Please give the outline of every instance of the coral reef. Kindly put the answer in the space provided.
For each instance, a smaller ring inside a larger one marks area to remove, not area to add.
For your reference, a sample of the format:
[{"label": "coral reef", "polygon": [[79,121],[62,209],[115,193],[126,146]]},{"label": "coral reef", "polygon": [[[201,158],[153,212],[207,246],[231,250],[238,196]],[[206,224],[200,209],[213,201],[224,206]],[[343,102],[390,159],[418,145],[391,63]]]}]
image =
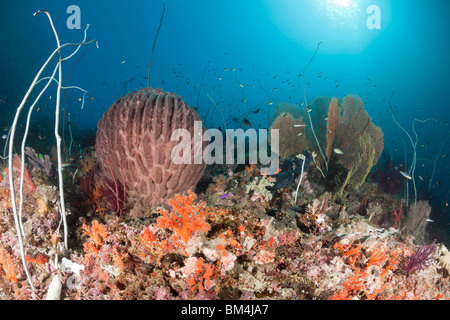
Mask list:
[{"label": "coral reef", "polygon": [[[169,129],[184,128],[191,132],[196,115],[179,97],[156,90],[146,89],[118,100],[100,124],[96,150],[86,149],[73,166],[65,168],[68,221],[71,229],[69,250],[64,247],[60,227],[60,199],[53,179],[41,179],[42,169],[24,168],[23,225],[26,248],[25,262],[32,275],[34,291],[28,283],[11,215],[11,203],[6,169],[0,170],[0,299],[82,299],[251,300],[286,299],[325,300],[446,299],[450,299],[449,252],[443,244],[429,241],[431,237],[424,221],[430,217],[431,207],[424,200],[407,209],[399,195],[387,194],[369,173],[379,157],[382,135],[372,124],[357,98],[350,96],[342,99],[315,98],[312,103],[319,111],[309,111],[330,170],[323,170],[325,163],[318,153],[317,144],[299,118],[307,119],[301,110],[297,118],[281,112],[272,124],[283,131],[287,125],[303,124],[294,130],[303,130],[304,142],[289,145],[278,172],[271,176],[262,175],[261,164],[235,165],[232,174],[225,165],[169,166]],[[354,127],[347,146],[342,146],[342,123]],[[14,178],[18,182],[21,164],[20,158],[16,156]],[[351,160],[331,150],[337,147],[354,155]],[[364,119],[363,127],[354,123],[355,119]],[[359,112],[351,117],[345,109]],[[186,183],[175,187],[174,181]],[[320,126],[316,121],[327,118]]]}]

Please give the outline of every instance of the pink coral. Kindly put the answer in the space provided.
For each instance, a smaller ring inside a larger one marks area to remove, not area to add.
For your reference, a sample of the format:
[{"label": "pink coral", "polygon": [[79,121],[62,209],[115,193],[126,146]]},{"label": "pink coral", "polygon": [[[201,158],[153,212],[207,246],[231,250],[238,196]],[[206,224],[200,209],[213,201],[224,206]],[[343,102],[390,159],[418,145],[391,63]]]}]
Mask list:
[{"label": "pink coral", "polygon": [[261,249],[253,258],[253,259],[256,263],[261,264],[269,263],[274,262],[275,258],[275,252],[272,250]]}]

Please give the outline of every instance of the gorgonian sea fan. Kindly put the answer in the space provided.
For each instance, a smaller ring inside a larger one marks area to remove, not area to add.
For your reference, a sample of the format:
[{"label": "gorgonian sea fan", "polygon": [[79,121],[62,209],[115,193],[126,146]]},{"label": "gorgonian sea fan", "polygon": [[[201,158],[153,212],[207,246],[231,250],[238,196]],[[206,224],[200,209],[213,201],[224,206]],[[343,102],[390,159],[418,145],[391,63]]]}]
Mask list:
[{"label": "gorgonian sea fan", "polygon": [[421,245],[415,253],[411,255],[406,266],[405,266],[404,270],[409,277],[409,274],[413,269],[418,271],[428,267],[432,259],[431,256],[437,248],[436,243],[435,245],[436,239],[431,244],[427,245],[425,244]]}]

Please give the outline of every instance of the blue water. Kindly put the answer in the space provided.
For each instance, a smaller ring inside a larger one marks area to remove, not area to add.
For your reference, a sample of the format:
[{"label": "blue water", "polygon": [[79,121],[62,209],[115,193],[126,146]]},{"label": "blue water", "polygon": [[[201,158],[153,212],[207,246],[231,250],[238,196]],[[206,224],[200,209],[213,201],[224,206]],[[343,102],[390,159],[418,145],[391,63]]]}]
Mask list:
[{"label": "blue water", "polygon": [[[412,125],[414,120],[435,119],[422,123],[415,120],[417,163],[415,174],[419,198],[431,201],[433,219],[449,230],[449,142],[448,85],[450,81],[450,48],[449,1],[319,0],[168,0],[165,4],[166,10],[155,48],[149,81],[151,86],[179,94],[198,111],[207,127],[222,127],[222,120],[212,106],[207,94],[220,106],[230,128],[247,128],[242,121],[246,118],[254,128],[267,128],[270,115],[278,102],[301,103],[304,99],[305,77],[310,84],[306,92],[307,101],[316,96],[342,97],[349,93],[360,94],[374,123],[382,128],[385,136],[385,148],[399,168],[407,171],[412,164],[414,148],[410,140],[395,124],[388,110],[392,107],[397,120],[416,143]],[[57,45],[47,18],[44,14],[32,15],[36,10],[43,9],[50,12],[62,43],[82,41],[85,26],[89,23],[88,37],[98,40],[99,49],[93,44],[81,48],[77,55],[63,63],[63,85],[76,85],[88,91],[81,111],[82,92],[72,89],[62,93],[62,108],[66,107],[74,131],[90,130],[95,133],[96,125],[103,113],[115,100],[129,92],[147,86],[147,74],[152,46],[163,9],[163,1],[105,1],[22,1],[4,0],[0,6],[0,106],[2,113],[0,124],[3,135],[9,129],[16,109],[37,72]],[[38,128],[39,134],[51,134],[54,118],[56,87],[54,83],[37,105],[33,116],[49,126]],[[66,9],[73,3],[80,8],[81,29],[68,30],[67,21],[71,15]],[[375,4],[380,10],[380,29],[368,29],[367,22],[371,15],[365,10]],[[74,50],[65,48],[63,56]],[[56,58],[45,74],[55,66]]]}]

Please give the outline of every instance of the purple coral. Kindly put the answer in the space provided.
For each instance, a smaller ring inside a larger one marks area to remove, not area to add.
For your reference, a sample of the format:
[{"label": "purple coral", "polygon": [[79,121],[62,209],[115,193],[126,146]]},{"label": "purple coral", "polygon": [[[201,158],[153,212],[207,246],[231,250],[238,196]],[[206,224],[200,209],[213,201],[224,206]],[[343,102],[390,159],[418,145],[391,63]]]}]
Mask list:
[{"label": "purple coral", "polygon": [[408,261],[407,265],[404,267],[404,271],[408,274],[406,275],[409,276],[409,274],[413,269],[417,270],[421,270],[427,267],[431,261],[432,260],[431,256],[435,251],[437,248],[436,243],[435,245],[436,240],[435,239],[432,243],[428,245],[424,244],[420,246],[418,250],[413,254],[411,256]]}]

